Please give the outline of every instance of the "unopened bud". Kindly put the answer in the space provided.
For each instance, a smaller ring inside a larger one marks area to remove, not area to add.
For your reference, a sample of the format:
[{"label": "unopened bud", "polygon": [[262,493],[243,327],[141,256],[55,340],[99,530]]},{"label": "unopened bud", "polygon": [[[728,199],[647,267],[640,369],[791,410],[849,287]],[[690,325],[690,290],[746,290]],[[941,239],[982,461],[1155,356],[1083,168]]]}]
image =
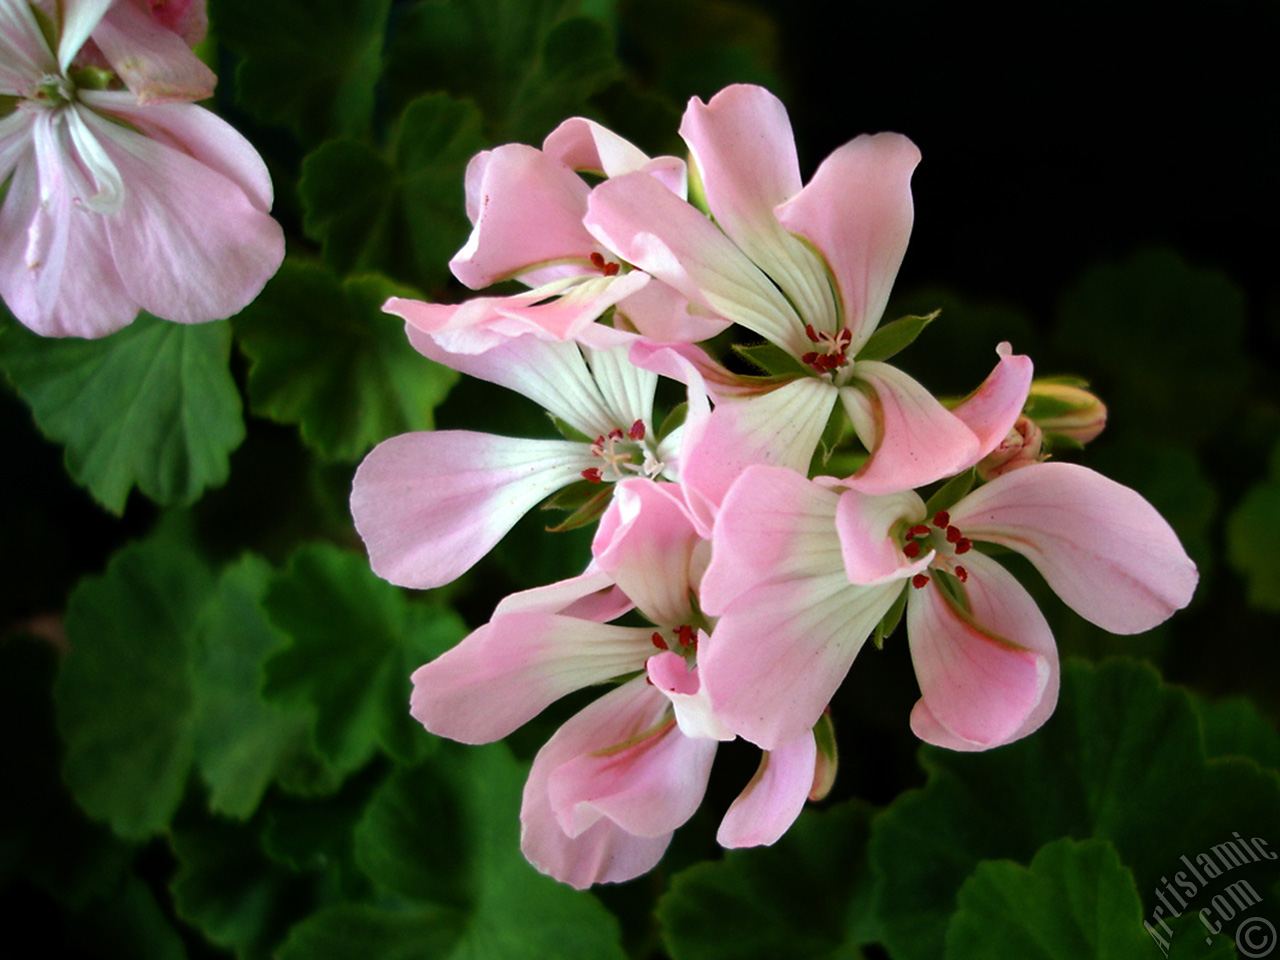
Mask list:
[{"label": "unopened bud", "polygon": [[1020,415],[1008,434],[993,451],[977,464],[977,473],[984,480],[989,480],[1008,472],[1043,460],[1043,435],[1039,426],[1026,415]]},{"label": "unopened bud", "polygon": [[813,729],[817,747],[814,777],[808,799],[815,802],[825,798],[834,785],[838,766],[838,756],[834,730],[829,711],[825,711]]},{"label": "unopened bud", "polygon": [[1050,440],[1061,439],[1080,445],[1085,444],[1097,437],[1106,425],[1107,409],[1100,399],[1081,384],[1049,380],[1036,380],[1031,387],[1023,413],[1033,420]]}]

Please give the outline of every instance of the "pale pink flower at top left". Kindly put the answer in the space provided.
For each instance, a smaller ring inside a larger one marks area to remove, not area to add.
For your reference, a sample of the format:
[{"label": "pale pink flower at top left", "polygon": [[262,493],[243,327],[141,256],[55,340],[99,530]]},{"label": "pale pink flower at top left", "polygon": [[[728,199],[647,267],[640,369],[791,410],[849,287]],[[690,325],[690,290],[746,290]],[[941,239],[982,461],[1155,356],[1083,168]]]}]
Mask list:
[{"label": "pale pink flower at top left", "polygon": [[271,217],[272,187],[265,165],[248,141],[218,117],[191,102],[211,95],[215,77],[187,47],[203,23],[203,2],[176,4],[188,15],[178,24],[146,0],[66,0],[59,4],[0,0],[0,181],[8,184],[0,215],[0,295],[19,321],[44,336],[102,337],[129,324],[141,309],[176,322],[195,323],[230,317],[249,303],[279,267],[284,255],[283,232]]}]

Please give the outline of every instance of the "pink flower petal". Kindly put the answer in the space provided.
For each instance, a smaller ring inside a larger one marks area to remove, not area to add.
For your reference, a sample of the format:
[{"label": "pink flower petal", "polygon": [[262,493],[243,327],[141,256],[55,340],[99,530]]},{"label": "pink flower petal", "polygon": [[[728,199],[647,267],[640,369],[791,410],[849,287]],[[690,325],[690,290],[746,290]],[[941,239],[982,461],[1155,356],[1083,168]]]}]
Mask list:
[{"label": "pink flower petal", "polygon": [[696,551],[703,542],[696,531],[678,486],[636,477],[616,484],[613,500],[600,522],[592,547],[597,567],[609,575],[652,623],[671,627],[689,623],[693,613],[689,597],[690,591],[696,587],[701,571],[695,561]]},{"label": "pink flower petal", "polygon": [[640,335],[655,343],[692,343],[713,338],[731,325],[729,320],[690,312],[688,299],[673,288],[663,283],[655,281],[640,288],[618,304],[618,311]]},{"label": "pink flower petal", "polygon": [[707,643],[698,649],[699,674],[718,716],[738,734],[766,749],[773,749],[812,729],[846,674],[863,642],[887,611],[902,588],[899,582],[878,586],[854,586],[846,580],[835,522],[839,495],[785,468],[750,466],[728,492],[716,521],[711,563],[703,579],[700,598],[704,611],[720,617]]},{"label": "pink flower petal", "polygon": [[[696,666],[690,669],[689,662],[677,653],[666,650],[647,659],[646,670],[650,683],[670,700],[680,732],[686,737],[725,741],[735,739],[735,734],[715,714],[706,691],[701,687]],[[700,646],[706,642],[706,635],[699,630],[697,641]]]},{"label": "pink flower petal", "polygon": [[59,72],[65,73],[80,50],[87,41],[115,0],[76,0],[66,4],[61,12],[61,33],[59,38],[57,51]]},{"label": "pink flower petal", "polygon": [[841,394],[858,435],[871,451],[871,457],[859,471],[844,482],[863,493],[882,494],[919,487],[958,472],[976,461],[979,441],[963,422],[945,408],[917,381],[896,368],[882,362],[864,361],[854,364],[853,377],[870,392],[856,398],[848,395],[855,387],[841,387]]},{"label": "pink flower petal", "polygon": [[495,607],[491,620],[505,614],[533,612],[564,615],[606,624],[634,608],[634,604],[619,590],[611,577],[593,566],[582,574],[562,581],[525,590],[504,597]]},{"label": "pink flower petal", "polygon": [[825,332],[833,332],[836,313],[825,266],[815,254],[781,225],[774,209],[794,197],[801,189],[799,166],[790,123],[784,105],[764,87],[735,84],[720,91],[706,105],[696,98],[690,101],[680,128],[699,174],[709,210],[724,233],[787,294],[803,318]]},{"label": "pink flower petal", "polygon": [[93,31],[93,39],[107,60],[141,105],[170,102],[202,100],[212,95],[216,82],[215,74],[192,52],[184,38],[156,21],[147,11],[131,2],[116,2]]},{"label": "pink flower petal", "polygon": [[[257,295],[282,262],[284,251],[283,231],[273,219],[255,205],[238,184],[189,155],[131,131],[88,110],[76,108],[120,173],[126,189],[123,207],[105,220],[111,251],[131,296],[155,316],[189,324],[228,317],[238,312]],[[201,109],[187,104],[188,111]]]},{"label": "pink flower petal", "polygon": [[979,444],[974,463],[988,455],[1000,445],[1016,422],[1026,402],[1033,375],[1032,359],[1024,355],[1014,355],[1010,344],[1006,342],[997,346],[998,362],[993,371],[977,389],[951,410],[978,438]]},{"label": "pink flower petal", "polygon": [[647,629],[610,626],[576,618],[535,612],[498,615],[450,650],[414,671],[410,713],[430,732],[469,744],[489,742],[505,737],[561,697],[575,691],[640,669],[653,650]]},{"label": "pink flower petal", "polygon": [[468,173],[469,179],[478,173],[479,183],[469,186],[468,193],[475,200],[474,228],[467,242],[449,263],[455,276],[472,289],[479,289],[528,270],[532,266],[554,260],[581,260],[583,273],[590,269],[589,256],[597,247],[582,225],[589,187],[571,168],[538,150],[522,144],[506,144],[486,154],[484,162]]},{"label": "pink flower petal", "polygon": [[466,431],[437,431],[405,434],[382,442],[368,454],[355,475],[351,498],[352,513],[376,574],[398,585],[422,588],[437,587],[458,577],[486,554],[529,509],[553,492],[574,481],[592,461],[584,445],[567,441],[514,439]]},{"label": "pink flower petal", "polygon": [[841,147],[825,159],[804,191],[778,208],[777,215],[783,227],[811,242],[825,257],[839,290],[845,327],[852,332],[851,357],[864,344],[879,323],[909,240],[913,218],[910,178],[921,157],[913,142],[898,134],[863,135]]},{"label": "pink flower petal", "polygon": [[28,3],[0,3],[0,94],[26,96],[32,83],[44,75],[58,72],[57,63],[44,38]]},{"label": "pink flower petal", "polygon": [[681,467],[681,479],[687,490],[690,504],[702,523],[709,526],[731,484],[748,467],[755,464],[787,467],[803,474],[807,471],[837,397],[837,391],[827,380],[814,377],[802,377],[766,393],[742,399],[724,401],[715,407],[706,423],[700,440],[689,452]]},{"label": "pink flower petal", "polygon": [[1150,504],[1136,492],[1080,465],[1051,462],[1035,464],[1004,474],[974,491],[951,510],[952,523],[971,539],[998,543],[1024,554],[1042,574],[1052,589],[1081,616],[1112,632],[1126,635],[1152,629],[1190,601],[1198,580],[1198,572],[1169,525]]},{"label": "pink flower petal", "polygon": [[925,518],[925,506],[916,494],[910,491],[881,496],[869,496],[849,489],[839,497],[834,524],[839,534],[846,576],[852,584],[871,585],[906,579],[926,568],[932,559],[933,551],[929,550],[913,561],[905,556],[901,545],[889,536],[894,525],[918,523]]},{"label": "pink flower petal", "polygon": [[608,180],[595,188],[589,199],[585,226],[602,244],[712,313],[742,325],[799,356],[810,348],[799,316],[771,280],[705,216],[644,173],[634,173]]},{"label": "pink flower petal", "polygon": [[963,557],[968,578],[962,587],[971,609],[967,614],[957,609],[935,583],[908,593],[907,627],[912,659],[923,696],[912,715],[913,730],[924,740],[953,749],[983,750],[1016,740],[1038,728],[1050,714],[1056,702],[1058,685],[1058,657],[1051,631],[1029,594],[996,562],[976,552]]},{"label": "pink flower petal", "polygon": [[649,871],[659,862],[671,839],[671,831],[652,838],[633,835],[607,818],[600,818],[591,827],[572,838],[562,829],[550,800],[548,782],[551,775],[568,761],[609,746],[627,735],[627,726],[637,708],[659,703],[661,697],[637,679],[602,697],[567,722],[536,755],[524,789],[521,813],[521,850],[538,870],[581,890],[597,883],[624,882]]},{"label": "pink flower petal", "polygon": [[817,750],[814,735],[808,732],[774,750],[764,752],[758,769],[749,784],[730,806],[717,832],[717,841],[722,847],[733,848],[771,845],[782,836],[800,814],[813,784],[817,759]]},{"label": "pink flower petal", "polygon": [[443,350],[457,354],[479,354],[525,334],[560,340],[577,340],[606,310],[645,287],[650,279],[645,273],[632,272],[611,278],[601,277],[561,281],[524,293],[501,297],[474,297],[459,304],[442,304],[398,298],[389,299],[383,309],[410,321],[415,328],[430,335]]},{"label": "pink flower petal", "polygon": [[[561,764],[548,776],[547,790],[550,803],[565,834],[577,838],[599,821],[606,818],[634,836],[664,837],[692,817],[703,797],[718,744],[717,740],[685,738],[670,715],[670,703],[664,695],[638,678],[599,702],[626,692],[613,708],[616,718],[598,717],[598,727],[590,735],[589,744],[593,746]],[[627,688],[637,684],[646,688],[634,697]]]},{"label": "pink flower petal", "polygon": [[677,157],[660,157],[653,160],[629,142],[596,122],[576,116],[565,121],[544,140],[543,149],[546,154],[575,170],[611,177],[642,170],[653,176],[679,197],[685,198],[687,189],[687,175],[685,163]]}]

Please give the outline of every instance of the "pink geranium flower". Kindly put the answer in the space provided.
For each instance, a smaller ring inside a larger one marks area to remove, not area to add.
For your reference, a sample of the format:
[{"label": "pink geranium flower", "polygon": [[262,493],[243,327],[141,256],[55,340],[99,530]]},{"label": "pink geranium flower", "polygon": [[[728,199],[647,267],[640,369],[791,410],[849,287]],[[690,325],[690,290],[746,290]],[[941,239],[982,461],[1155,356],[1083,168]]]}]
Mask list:
[{"label": "pink geranium flower", "polygon": [[[786,109],[770,92],[755,86],[731,86],[706,103],[692,99],[679,132],[688,144],[711,218],[646,177],[629,174],[610,179],[592,192],[585,224],[594,236],[627,260],[683,293],[693,304],[753,331],[790,355],[795,373],[748,385],[687,348],[678,352],[700,370],[720,403],[707,426],[707,443],[689,465],[688,482],[714,506],[745,463],[764,462],[805,471],[838,401],[871,457],[846,483],[869,494],[916,487],[957,472],[1005,436],[1013,421],[996,425],[972,420],[962,411],[948,411],[917,381],[885,362],[858,357],[880,322],[913,225],[910,179],[921,154],[908,138],[892,132],[859,137],[832,153],[804,186]],[[1012,358],[999,366],[985,388],[1015,397],[1024,392],[1030,369],[1024,358]],[[636,357],[666,373],[663,357],[642,350]]]},{"label": "pink geranium flower", "polygon": [[995,543],[1026,555],[1061,599],[1087,620],[1118,634],[1150,630],[1189,602],[1199,575],[1172,530],[1147,501],[1129,489],[1079,465],[1052,462],[1028,465],[987,482],[948,510],[928,517],[922,500],[913,491],[873,497],[826,477],[814,482],[785,469],[749,467],[732,488],[717,519],[711,563],[702,590],[703,609],[718,616],[716,639],[699,664],[714,710],[737,733],[767,749],[815,723],[865,641],[905,591],[908,640],[922,694],[910,720],[917,735],[931,743],[962,750],[986,749],[1025,736],[1045,721],[1057,700],[1058,664],[1052,633],[1029,594],[998,563],[974,548],[976,542]]},{"label": "pink geranium flower", "polygon": [[[673,157],[650,158],[629,142],[593,121],[572,117],[551,133],[540,150],[524,144],[507,144],[474,156],[466,173],[466,209],[473,226],[469,240],[449,263],[456,277],[474,290],[515,278],[531,288],[527,293],[473,298],[455,306],[392,297],[385,307],[436,338],[442,347],[454,353],[479,353],[505,338],[530,333],[547,338],[580,340],[597,347],[624,342],[614,331],[635,331],[661,342],[702,340],[724,329],[728,322],[689,314],[687,300],[674,289],[635,269],[586,231],[583,222],[591,189],[581,172],[608,178],[633,172],[679,198],[686,194],[685,162]],[[611,328],[594,322],[611,309],[620,316]]]},{"label": "pink geranium flower", "polygon": [[[18,99],[14,110],[0,120],[0,180],[10,180],[0,217],[0,294],[20,321],[42,335],[99,337],[129,324],[141,308],[165,319],[191,323],[229,317],[255,297],[283,259],[283,233],[268,213],[273,197],[266,167],[248,142],[219,118],[188,102],[211,94],[214,77],[149,4],[127,0],[73,0],[34,7],[23,0],[0,1],[0,93]],[[105,62],[128,89],[102,88],[103,72],[88,69]],[[179,21],[188,30],[198,32],[202,18],[186,4]],[[50,21],[55,45],[47,43],[36,17]]]},{"label": "pink geranium flower", "polygon": [[411,342],[426,356],[478,378],[512,389],[535,401],[582,439],[538,439],[512,438],[464,430],[423,431],[383,440],[363,461],[352,484],[351,509],[376,573],[395,584],[420,588],[437,587],[460,576],[492,549],[520,518],[542,500],[574,482],[599,484],[599,512],[603,511],[611,485],[629,477],[677,480],[680,460],[706,414],[706,397],[690,393],[690,413],[684,424],[659,438],[653,414],[657,375],[629,364],[625,348],[593,349],[570,341],[548,340],[528,334],[507,339],[481,353],[450,353],[411,323],[406,326]]},{"label": "pink geranium flower", "polygon": [[[525,790],[521,814],[523,851],[539,869],[576,887],[628,880],[654,867],[675,831],[701,804],[718,742],[733,737],[711,708],[698,676],[698,652],[712,642],[691,600],[705,567],[707,543],[698,536],[676,485],[635,479],[623,482],[594,539],[592,567],[581,577],[507,597],[486,623],[453,649],[415,671],[411,712],[429,731],[466,742],[486,742],[504,737],[555,700],[575,690],[632,676],[570,719],[537,754]],[[752,781],[725,817],[718,839],[728,847],[771,843],[783,833],[798,814],[815,780],[817,748],[811,731],[765,756],[763,773]],[[650,623],[646,626],[626,626],[609,622],[633,610]]]}]

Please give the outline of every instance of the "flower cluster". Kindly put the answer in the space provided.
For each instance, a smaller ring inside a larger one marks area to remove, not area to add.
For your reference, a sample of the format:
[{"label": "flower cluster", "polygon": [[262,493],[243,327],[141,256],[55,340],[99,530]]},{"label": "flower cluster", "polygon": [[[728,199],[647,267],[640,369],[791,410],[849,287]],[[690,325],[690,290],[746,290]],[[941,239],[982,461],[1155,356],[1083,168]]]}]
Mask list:
[{"label": "flower cluster", "polygon": [[163,318],[189,324],[228,317],[248,305],[278,268],[284,256],[283,232],[271,217],[272,187],[265,165],[248,141],[218,117],[191,102],[211,96],[216,78],[189,48],[204,36],[204,0],[0,0],[0,183],[8,182],[0,217],[0,295],[19,321],[44,336],[101,337],[129,324],[141,309]]},{"label": "flower cluster", "polygon": [[[804,184],[785,108],[761,87],[735,86],[689,106],[680,129],[690,159],[651,158],[605,128],[579,117],[560,125],[539,149],[512,143],[478,155],[467,170],[466,200],[473,231],[451,268],[472,289],[515,278],[529,291],[450,305],[393,299],[384,308],[404,319],[411,343],[428,358],[530,397],[550,413],[565,439],[524,439],[450,430],[393,437],[371,451],[355,477],[351,508],[376,572],[394,583],[423,589],[446,584],[471,568],[534,506],[548,499],[573,511],[565,526],[598,522],[590,563],[582,575],[505,598],[485,625],[413,675],[412,713],[430,731],[472,744],[502,738],[564,695],[595,684],[613,687],[566,723],[538,753],[523,796],[523,851],[538,868],[577,887],[632,878],[650,869],[702,799],[718,743],[740,737],[761,749],[760,769],[725,815],[717,839],[727,847],[772,843],[833,780],[836,760],[828,704],[865,642],[881,642],[903,619],[921,694],[910,721],[921,740],[957,750],[986,750],[1032,733],[1055,709],[1059,670],[1053,635],[1031,596],[992,554],[991,546],[1022,553],[1075,612],[1114,633],[1144,632],[1189,603],[1198,575],[1171,528],[1140,495],[1080,465],[1048,459],[1053,444],[1084,444],[1102,429],[1106,409],[1077,382],[1033,382],[1032,361],[1000,343],[993,371],[967,398],[948,404],[888,361],[914,338],[928,318],[881,321],[914,221],[910,182],[920,152],[901,134],[862,135],[829,155]],[[659,415],[654,394],[663,376],[681,383],[683,403]],[[729,327],[755,336],[728,359],[709,350]]]}]

